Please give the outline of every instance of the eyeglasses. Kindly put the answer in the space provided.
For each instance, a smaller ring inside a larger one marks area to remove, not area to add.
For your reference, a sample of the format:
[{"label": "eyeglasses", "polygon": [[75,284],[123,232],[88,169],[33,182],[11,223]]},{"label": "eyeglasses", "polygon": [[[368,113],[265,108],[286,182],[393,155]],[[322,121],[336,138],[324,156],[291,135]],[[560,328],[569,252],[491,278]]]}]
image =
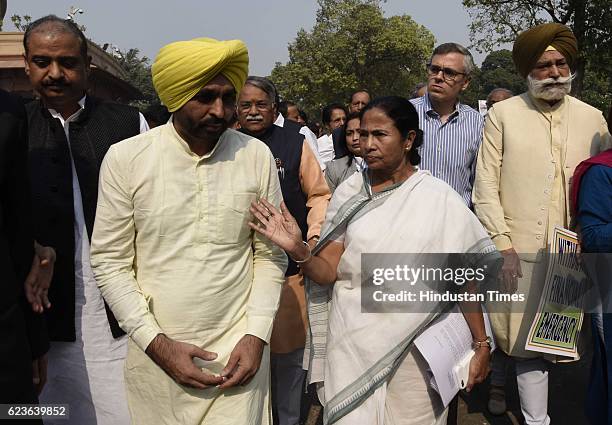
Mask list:
[{"label": "eyeglasses", "polygon": [[257,110],[261,111],[265,111],[271,108],[272,104],[268,102],[265,102],[262,101],[258,102],[240,102],[238,106],[239,109],[243,111],[247,111],[251,109],[253,105],[254,105]]},{"label": "eyeglasses", "polygon": [[454,81],[461,75],[468,75],[465,73],[456,71],[450,68],[442,67],[429,63],[427,66],[427,71],[429,76],[437,76],[441,71],[444,81]]}]

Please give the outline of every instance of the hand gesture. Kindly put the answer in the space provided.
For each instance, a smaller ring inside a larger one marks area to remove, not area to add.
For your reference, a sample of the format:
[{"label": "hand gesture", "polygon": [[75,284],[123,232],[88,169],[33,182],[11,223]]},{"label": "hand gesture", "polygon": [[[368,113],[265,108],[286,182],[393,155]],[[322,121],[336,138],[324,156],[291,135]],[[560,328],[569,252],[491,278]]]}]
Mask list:
[{"label": "hand gesture", "polygon": [[147,346],[146,352],[153,361],[159,366],[172,378],[179,384],[200,389],[203,389],[221,384],[224,379],[220,376],[216,376],[204,373],[201,369],[194,364],[193,358],[197,357],[207,361],[211,361],[217,358],[217,354],[212,352],[206,351],[199,347],[194,345],[173,340],[162,334],[158,334],[152,342]]},{"label": "hand gesture", "polygon": [[470,362],[469,369],[469,375],[468,382],[466,386],[466,391],[470,392],[476,383],[477,384],[482,383],[486,378],[490,370],[490,348],[486,347],[481,347],[476,350],[475,353]]},{"label": "hand gesture", "polygon": [[257,372],[260,366],[264,345],[264,341],[252,335],[247,334],[237,343],[231,354],[228,362],[221,375],[226,381],[218,388],[224,389],[239,385],[246,385]]},{"label": "hand gesture", "polygon": [[514,294],[518,288],[518,279],[523,277],[520,264],[520,260],[516,251],[512,248],[501,251],[504,261],[500,274],[500,278],[502,282],[502,289],[509,294]]},{"label": "hand gesture", "polygon": [[257,203],[253,202],[250,208],[250,212],[261,222],[257,224],[249,222],[250,227],[274,243],[287,252],[293,252],[297,247],[301,247],[302,243],[302,236],[301,231],[295,219],[289,212],[284,202],[281,202],[281,211],[279,211],[270,203],[265,199],[261,198]]},{"label": "hand gesture", "polygon": [[33,311],[37,313],[41,313],[46,309],[50,308],[51,304],[48,298],[48,292],[52,279],[56,257],[55,251],[50,247],[44,247],[35,242],[35,253],[30,271],[24,283],[26,297],[31,306]]}]

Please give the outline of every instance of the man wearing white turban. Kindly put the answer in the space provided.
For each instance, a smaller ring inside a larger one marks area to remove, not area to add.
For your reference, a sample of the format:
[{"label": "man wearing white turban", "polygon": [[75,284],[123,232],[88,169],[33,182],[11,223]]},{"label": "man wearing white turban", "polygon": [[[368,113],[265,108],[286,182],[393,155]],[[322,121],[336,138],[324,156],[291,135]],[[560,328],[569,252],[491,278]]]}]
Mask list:
[{"label": "man wearing white turban", "polygon": [[122,327],[130,337],[126,362],[126,386],[130,413],[134,424],[269,424],[269,342],[287,262],[283,251],[253,233],[247,224],[251,219],[248,209],[251,202],[263,198],[276,205],[280,205],[281,193],[274,160],[268,148],[258,140],[228,128],[235,109],[236,94],[244,84],[248,71],[248,53],[243,42],[196,39],[169,44],[161,49],[152,68],[153,81],[160,98],[173,114],[170,122],[141,135],[114,145],[105,158],[100,174],[100,188],[95,228],[92,243],[92,265],[101,291]]}]

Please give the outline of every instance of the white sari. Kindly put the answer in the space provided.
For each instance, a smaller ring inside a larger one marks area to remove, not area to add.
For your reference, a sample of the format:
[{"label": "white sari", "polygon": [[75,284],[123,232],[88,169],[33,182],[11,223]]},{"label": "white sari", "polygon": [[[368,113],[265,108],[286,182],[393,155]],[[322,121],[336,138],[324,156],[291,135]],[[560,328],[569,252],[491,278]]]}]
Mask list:
[{"label": "white sari", "polygon": [[[355,174],[338,187],[329,205],[322,238],[315,252],[331,240],[343,242],[344,250],[337,269],[337,280],[333,287],[318,285],[311,281],[306,282],[310,328],[310,335],[304,360],[309,370],[309,383],[324,383],[324,423],[359,424],[379,425],[393,423],[389,416],[401,417],[405,415],[390,412],[386,393],[394,375],[404,360],[414,366],[414,351],[411,344],[416,335],[434,319],[447,304],[440,303],[434,310],[420,313],[361,313],[361,253],[474,253],[480,264],[498,264],[499,255],[481,224],[452,188],[426,171],[418,171],[401,184],[377,193],[372,193],[366,174]],[[426,417],[428,412],[418,412],[407,397],[402,401],[409,416]],[[435,418],[431,423],[436,423],[440,416],[436,411]]]}]

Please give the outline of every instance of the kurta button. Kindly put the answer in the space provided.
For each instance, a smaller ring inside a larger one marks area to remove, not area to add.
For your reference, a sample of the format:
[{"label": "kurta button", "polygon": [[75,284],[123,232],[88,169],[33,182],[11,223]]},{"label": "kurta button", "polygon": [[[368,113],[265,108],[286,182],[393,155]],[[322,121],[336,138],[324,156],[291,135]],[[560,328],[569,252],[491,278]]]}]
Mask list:
[{"label": "kurta button", "polygon": [[537,234],[536,239],[541,240],[542,239],[542,235],[538,235]]},{"label": "kurta button", "polygon": [[538,221],[538,225],[542,225],[542,221]]}]

